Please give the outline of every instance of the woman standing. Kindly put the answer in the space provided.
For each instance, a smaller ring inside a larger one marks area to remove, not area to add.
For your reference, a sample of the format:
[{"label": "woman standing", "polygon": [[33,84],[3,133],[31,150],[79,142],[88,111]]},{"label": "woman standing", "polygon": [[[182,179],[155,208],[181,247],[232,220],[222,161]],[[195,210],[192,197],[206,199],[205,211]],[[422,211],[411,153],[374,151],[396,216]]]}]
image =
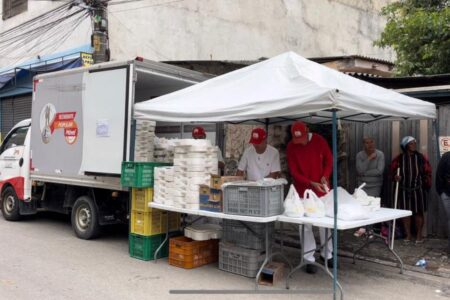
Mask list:
[{"label": "woman standing", "polygon": [[[423,243],[422,231],[424,223],[424,213],[427,209],[427,193],[431,187],[432,181],[431,176],[431,166],[425,156],[416,150],[416,139],[411,136],[405,136],[401,142],[401,148],[403,152],[394,159],[391,164],[391,170],[394,180],[399,182],[398,204],[398,208],[412,211],[415,222],[415,226],[417,234],[416,240],[416,244]],[[402,219],[406,235],[405,242],[410,242],[412,238],[411,231],[411,217],[407,217]],[[401,172],[397,175],[398,170]]]}]

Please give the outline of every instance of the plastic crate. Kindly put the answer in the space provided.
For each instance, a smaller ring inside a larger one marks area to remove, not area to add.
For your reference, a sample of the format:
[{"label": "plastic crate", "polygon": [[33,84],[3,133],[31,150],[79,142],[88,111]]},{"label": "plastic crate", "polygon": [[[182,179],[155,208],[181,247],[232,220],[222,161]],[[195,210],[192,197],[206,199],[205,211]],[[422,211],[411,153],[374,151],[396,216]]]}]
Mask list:
[{"label": "plastic crate", "polygon": [[122,162],[121,179],[121,185],[124,187],[133,187],[138,188],[153,187],[154,181],[154,168],[162,166],[168,166],[172,165],[168,163],[150,162]]},{"label": "plastic crate", "polygon": [[[136,258],[147,261],[154,259],[155,252],[164,240],[165,238],[165,234],[156,235],[152,236],[146,236],[138,235],[130,233],[129,238],[129,250],[130,256]],[[167,241],[160,251],[157,258],[161,258],[168,257],[168,244]]]},{"label": "plastic crate", "polygon": [[230,244],[224,242],[220,242],[219,247],[219,269],[225,271],[244,276],[254,278],[257,274],[263,262],[265,257],[262,251],[243,248]]},{"label": "plastic crate", "polygon": [[144,212],[148,212],[153,211],[151,210],[153,209],[148,206],[149,202],[153,201],[153,188],[132,188],[132,204],[131,206],[132,210]]},{"label": "plastic crate", "polygon": [[181,217],[179,213],[170,212],[154,209],[150,212],[132,211],[131,214],[131,225],[130,229],[131,233],[147,236],[159,234],[166,233],[167,229],[167,223],[169,226],[169,232],[177,231],[180,229]]},{"label": "plastic crate", "polygon": [[178,237],[170,238],[169,247],[169,264],[175,266],[187,269],[190,269],[202,266],[211,263],[216,262],[218,258],[218,239],[203,241],[195,241],[189,238],[182,236]]},{"label": "plastic crate", "polygon": [[[242,247],[251,249],[260,250],[265,249],[265,228],[266,224],[262,223],[242,222],[241,221],[229,220],[224,219],[222,223],[223,231],[223,235],[222,240],[236,245]],[[273,233],[274,227],[274,223],[269,223],[269,237],[271,237]]]},{"label": "plastic crate", "polygon": [[163,212],[158,210],[153,210],[152,212],[148,212],[134,211],[131,212],[131,233],[147,236],[165,233],[167,224],[165,217],[167,218],[167,212]]},{"label": "plastic crate", "polygon": [[228,214],[264,217],[278,215],[283,212],[283,185],[269,186],[249,186],[229,185],[224,187],[224,213]]}]

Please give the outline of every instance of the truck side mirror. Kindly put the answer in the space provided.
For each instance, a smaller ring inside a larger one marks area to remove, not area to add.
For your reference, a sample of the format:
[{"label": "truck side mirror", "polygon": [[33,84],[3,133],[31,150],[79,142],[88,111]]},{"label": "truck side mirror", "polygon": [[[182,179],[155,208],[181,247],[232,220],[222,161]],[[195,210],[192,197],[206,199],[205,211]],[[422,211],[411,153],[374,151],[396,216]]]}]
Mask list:
[{"label": "truck side mirror", "polygon": [[24,161],[23,158],[20,158],[19,162],[19,166],[22,167]]}]

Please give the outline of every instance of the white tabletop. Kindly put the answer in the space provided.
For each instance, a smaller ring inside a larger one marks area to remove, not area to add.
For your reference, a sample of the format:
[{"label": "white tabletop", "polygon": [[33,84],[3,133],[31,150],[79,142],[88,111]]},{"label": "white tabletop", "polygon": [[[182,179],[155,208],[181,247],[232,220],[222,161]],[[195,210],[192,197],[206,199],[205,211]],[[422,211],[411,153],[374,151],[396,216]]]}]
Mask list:
[{"label": "white tabletop", "polygon": [[149,205],[150,207],[163,210],[176,212],[208,217],[243,221],[259,223],[267,223],[276,221],[279,216],[263,217],[236,215],[226,214],[217,212],[213,212],[201,210],[186,209],[172,206],[165,205],[153,202],[150,202]]},{"label": "white tabletop", "polygon": [[[368,225],[401,218],[411,216],[412,212],[407,210],[403,210],[386,208],[381,208],[377,211],[371,212],[371,216],[369,219],[354,221],[349,221],[337,220],[337,230],[343,230],[357,228]],[[314,226],[328,228],[334,228],[334,219],[329,217],[319,218],[304,217],[296,218],[288,217],[283,215],[279,215],[277,220],[282,222],[300,224],[310,224]]]}]

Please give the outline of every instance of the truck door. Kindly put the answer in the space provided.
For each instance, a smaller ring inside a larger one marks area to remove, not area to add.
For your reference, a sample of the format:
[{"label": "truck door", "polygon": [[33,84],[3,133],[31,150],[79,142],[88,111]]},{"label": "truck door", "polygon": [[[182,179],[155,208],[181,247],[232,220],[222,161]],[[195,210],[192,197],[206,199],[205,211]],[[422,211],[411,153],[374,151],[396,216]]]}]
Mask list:
[{"label": "truck door", "polygon": [[17,127],[10,132],[5,139],[0,148],[0,189],[2,190],[4,185],[8,183],[12,185],[19,199],[24,199],[24,189],[25,182],[29,183],[29,171],[27,167],[29,164],[29,149],[25,145],[26,138],[29,130],[29,126]]}]

